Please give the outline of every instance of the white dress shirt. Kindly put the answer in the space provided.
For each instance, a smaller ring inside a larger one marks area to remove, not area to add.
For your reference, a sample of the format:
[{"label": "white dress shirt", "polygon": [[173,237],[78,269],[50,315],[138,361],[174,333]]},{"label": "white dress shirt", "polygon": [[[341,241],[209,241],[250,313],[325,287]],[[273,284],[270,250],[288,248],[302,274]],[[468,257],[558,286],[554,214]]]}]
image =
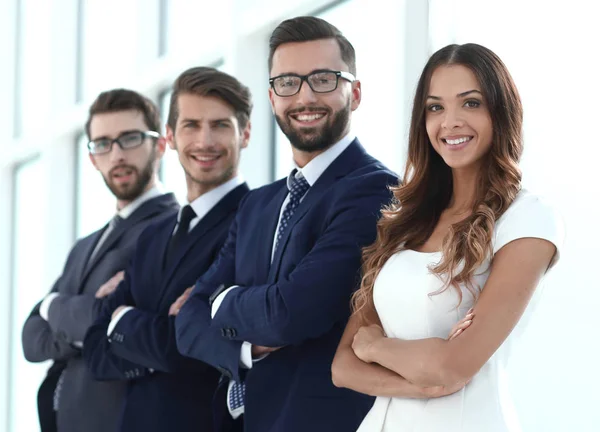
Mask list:
[{"label": "white dress shirt", "polygon": [[[311,187],[316,183],[319,178],[331,164],[356,138],[355,134],[349,133],[335,144],[322,153],[318,155],[302,168],[297,167],[295,172],[290,173],[287,180],[288,191],[291,187],[292,181],[292,174],[299,178],[303,176]],[[240,362],[242,366],[248,369],[252,368],[253,363],[261,360],[267,356],[268,354],[252,360],[251,345],[249,342],[243,342],[240,355]],[[226,295],[232,290],[240,287],[234,285],[224,291],[214,299],[211,309],[211,317],[215,316]],[[288,193],[281,206],[277,225],[274,234],[271,259],[272,260],[275,252],[276,238],[281,220],[281,216],[287,205],[290,199],[290,194]],[[234,381],[230,381],[227,396],[227,402],[230,413],[234,419],[239,417],[245,411],[243,406],[234,411],[232,411],[229,405],[229,395]],[[302,196],[300,203],[304,198]]]},{"label": "white dress shirt", "polygon": [[[190,222],[188,233],[200,222],[202,218],[206,216],[213,207],[218,204],[221,199],[234,189],[244,183],[244,179],[240,174],[212,190],[203,194],[190,203],[186,203],[192,207],[196,215]],[[107,336],[110,336],[117,324],[124,315],[134,307],[129,306],[124,308],[111,320],[107,329]],[[177,218],[177,223],[173,232],[174,235],[178,227],[181,217],[182,210],[184,206],[182,206],[179,211]]]}]

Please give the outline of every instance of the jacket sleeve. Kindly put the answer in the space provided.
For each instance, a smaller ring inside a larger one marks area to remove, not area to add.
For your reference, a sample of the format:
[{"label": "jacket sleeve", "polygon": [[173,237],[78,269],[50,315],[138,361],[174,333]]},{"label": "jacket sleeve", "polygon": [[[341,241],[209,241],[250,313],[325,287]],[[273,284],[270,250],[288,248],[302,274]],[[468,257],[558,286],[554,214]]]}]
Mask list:
[{"label": "jacket sleeve", "polygon": [[360,279],[361,256],[363,247],[372,243],[376,236],[376,225],[382,206],[390,201],[390,193],[386,185],[392,182],[386,178],[387,184],[381,180],[383,176],[379,174],[370,179],[362,179],[360,185],[349,189],[339,200],[325,230],[320,236],[308,254],[304,256],[292,272],[282,277],[275,283],[234,289],[225,296],[218,311],[210,323],[210,329],[222,330],[231,341],[246,341],[254,345],[274,347],[299,344],[309,339],[318,338],[326,333],[337,323],[346,320],[350,313],[350,298]]},{"label": "jacket sleeve", "polygon": [[137,309],[131,309],[121,318],[115,327],[110,337],[112,353],[122,358],[155,370],[171,373],[180,372],[201,373],[209,367],[204,363],[180,354],[177,348],[175,333],[175,317],[153,313]]},{"label": "jacket sleeve", "polygon": [[127,271],[124,278],[115,291],[102,302],[98,319],[91,325],[86,334],[84,340],[83,357],[90,372],[96,380],[129,380],[144,377],[151,373],[149,369],[137,363],[121,358],[113,352],[113,344],[107,336],[107,331],[113,312],[121,305],[135,306],[129,287],[130,281]]},{"label": "jacket sleeve", "polygon": [[54,333],[62,335],[64,339],[70,343],[81,342],[83,339],[87,330],[97,317],[99,312],[96,299],[92,293],[74,295],[60,294],[52,301],[48,310],[48,323]]},{"label": "jacket sleeve", "polygon": [[216,291],[220,291],[222,287],[227,287],[233,285],[235,280],[235,249],[238,219],[240,211],[229,229],[228,237],[217,258],[210,268],[197,282],[190,296],[179,312],[175,319],[176,339],[178,349],[182,354],[212,365],[228,377],[239,382],[240,356],[242,342],[234,341],[224,338],[219,328],[211,326],[211,298]]},{"label": "jacket sleeve", "polygon": [[[79,354],[80,350],[73,346],[65,340],[60,338],[53,332],[48,323],[39,314],[40,301],[34,308],[25,322],[22,332],[22,345],[25,358],[31,362],[42,362],[48,360],[65,360]],[[55,292],[60,281],[59,278],[51,292]]]}]

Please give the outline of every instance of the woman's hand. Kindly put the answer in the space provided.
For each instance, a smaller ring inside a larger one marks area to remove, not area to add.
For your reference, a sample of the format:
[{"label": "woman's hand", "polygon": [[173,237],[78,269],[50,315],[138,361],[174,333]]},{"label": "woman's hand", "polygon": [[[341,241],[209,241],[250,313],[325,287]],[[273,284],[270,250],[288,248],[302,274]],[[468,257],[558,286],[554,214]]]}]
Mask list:
[{"label": "woman's hand", "polygon": [[353,339],[352,348],[356,356],[365,363],[372,363],[371,354],[371,350],[374,343],[386,336],[381,326],[374,324],[371,325],[360,327]]},{"label": "woman's hand", "polygon": [[450,332],[447,340],[450,341],[458,336],[470,326],[475,315],[472,307],[467,313],[467,315],[462,319],[454,326]]}]

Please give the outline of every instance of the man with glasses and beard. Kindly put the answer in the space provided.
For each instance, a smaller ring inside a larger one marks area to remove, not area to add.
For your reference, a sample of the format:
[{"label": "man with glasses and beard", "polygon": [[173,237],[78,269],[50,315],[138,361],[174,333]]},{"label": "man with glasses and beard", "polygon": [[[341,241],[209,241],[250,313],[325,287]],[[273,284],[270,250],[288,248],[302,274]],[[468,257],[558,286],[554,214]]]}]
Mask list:
[{"label": "man with glasses and beard", "polygon": [[103,383],[92,380],[81,355],[85,333],[98,315],[102,302],[116,287],[123,278],[123,271],[133,254],[139,234],[150,224],[177,213],[179,206],[173,194],[165,194],[157,178],[157,170],[166,145],[166,139],[160,135],[160,120],[157,108],[150,100],[132,90],[118,89],[101,93],[90,107],[86,130],[90,160],[116,199],[116,214],[103,228],[78,241],[71,250],[62,273],[47,296],[35,306],[23,328],[22,340],[25,357],[31,362],[54,361],[38,393],[38,409],[42,431],[75,432],[102,432],[115,430],[126,386],[120,383]]},{"label": "man with glasses and beard", "polygon": [[269,61],[271,106],[279,125],[290,141],[296,167],[287,178],[250,192],[241,205],[227,241],[215,263],[200,279],[176,318],[178,348],[182,353],[216,366],[227,379],[223,379],[214,399],[221,402],[221,414],[216,416],[221,431],[270,432],[306,432],[355,431],[372,404],[373,398],[333,386],[331,374],[332,360],[350,313],[350,299],[360,280],[361,248],[374,241],[380,208],[390,200],[389,185],[397,184],[397,177],[366,152],[351,131],[351,115],[361,102],[361,84],[356,79],[354,48],[336,27],[316,17],[300,17],[282,22],[271,35]]}]

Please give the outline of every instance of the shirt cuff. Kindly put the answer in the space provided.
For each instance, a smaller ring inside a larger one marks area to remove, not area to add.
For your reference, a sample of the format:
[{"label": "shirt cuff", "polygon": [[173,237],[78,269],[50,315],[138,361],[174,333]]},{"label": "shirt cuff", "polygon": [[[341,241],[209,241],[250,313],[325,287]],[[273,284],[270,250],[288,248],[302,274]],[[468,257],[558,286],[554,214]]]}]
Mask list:
[{"label": "shirt cuff", "polygon": [[253,364],[252,353],[252,349],[251,351],[252,345],[248,342],[243,342],[240,353],[240,362],[243,367],[247,369],[251,369]]},{"label": "shirt cuff", "polygon": [[134,307],[128,306],[124,308],[111,320],[107,329],[107,336],[110,336],[114,330],[117,324],[126,313],[133,309],[134,309]]},{"label": "shirt cuff", "polygon": [[43,300],[40,306],[39,311],[39,315],[46,321],[48,321],[48,314],[50,306],[52,302],[55,298],[59,296],[59,293],[49,293]]},{"label": "shirt cuff", "polygon": [[234,285],[225,290],[220,294],[216,297],[212,304],[211,311],[211,319],[212,317],[213,319],[217,312],[225,297],[232,289],[237,288],[240,286]]}]

